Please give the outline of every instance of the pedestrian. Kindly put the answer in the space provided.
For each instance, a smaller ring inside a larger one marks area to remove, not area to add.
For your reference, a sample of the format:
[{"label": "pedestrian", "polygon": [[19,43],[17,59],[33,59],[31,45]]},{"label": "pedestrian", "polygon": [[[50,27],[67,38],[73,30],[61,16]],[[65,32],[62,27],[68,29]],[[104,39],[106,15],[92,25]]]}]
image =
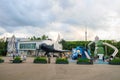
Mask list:
[{"label": "pedestrian", "polygon": [[27,61],[26,60],[26,55],[23,55],[23,60]]},{"label": "pedestrian", "polygon": [[15,58],[15,54],[13,52],[13,60]]},{"label": "pedestrian", "polygon": [[109,62],[110,61],[114,60],[113,59],[113,56],[110,56]]},{"label": "pedestrian", "polygon": [[105,61],[105,57],[103,55],[103,63]]}]

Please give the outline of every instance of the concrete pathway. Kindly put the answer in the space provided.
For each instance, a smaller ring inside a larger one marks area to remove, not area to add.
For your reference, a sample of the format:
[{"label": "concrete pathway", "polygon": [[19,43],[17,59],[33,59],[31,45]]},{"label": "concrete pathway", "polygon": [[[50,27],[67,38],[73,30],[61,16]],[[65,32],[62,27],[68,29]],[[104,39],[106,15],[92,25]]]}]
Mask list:
[{"label": "concrete pathway", "polygon": [[120,66],[118,65],[112,65],[102,64],[86,65],[69,64],[53,64],[55,63],[49,64],[36,64],[32,63],[34,58],[29,58],[28,57],[27,62],[20,64],[13,64],[9,62],[9,58],[8,57],[6,58],[7,57],[3,58],[6,60],[5,63],[0,64],[0,80],[120,80]]}]

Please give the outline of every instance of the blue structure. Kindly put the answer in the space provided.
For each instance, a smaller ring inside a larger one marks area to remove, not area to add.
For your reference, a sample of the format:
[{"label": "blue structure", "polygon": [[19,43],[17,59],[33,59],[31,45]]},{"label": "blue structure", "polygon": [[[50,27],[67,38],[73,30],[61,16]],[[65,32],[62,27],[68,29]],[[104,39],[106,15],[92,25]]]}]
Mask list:
[{"label": "blue structure", "polygon": [[89,55],[90,57],[91,54],[89,50],[83,47],[79,46],[75,47],[77,48],[72,49],[72,53],[71,57],[73,60],[78,59],[78,57],[86,59],[84,58],[88,58],[87,57],[85,53],[86,51],[88,56]]}]

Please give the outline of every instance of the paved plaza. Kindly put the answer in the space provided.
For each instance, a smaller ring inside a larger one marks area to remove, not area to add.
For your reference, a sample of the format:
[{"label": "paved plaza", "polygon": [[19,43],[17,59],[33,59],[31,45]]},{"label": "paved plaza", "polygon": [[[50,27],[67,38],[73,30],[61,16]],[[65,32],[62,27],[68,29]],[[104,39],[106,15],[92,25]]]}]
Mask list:
[{"label": "paved plaza", "polygon": [[5,63],[0,64],[0,80],[120,80],[120,66],[118,65],[112,65],[102,64],[86,65],[78,65],[73,63],[67,64],[54,64],[54,62],[53,60],[51,64],[36,64],[32,63],[34,58],[27,58],[27,61],[23,63],[19,64],[14,64],[9,62],[9,59],[11,58],[5,57],[4,56],[5,62]]}]

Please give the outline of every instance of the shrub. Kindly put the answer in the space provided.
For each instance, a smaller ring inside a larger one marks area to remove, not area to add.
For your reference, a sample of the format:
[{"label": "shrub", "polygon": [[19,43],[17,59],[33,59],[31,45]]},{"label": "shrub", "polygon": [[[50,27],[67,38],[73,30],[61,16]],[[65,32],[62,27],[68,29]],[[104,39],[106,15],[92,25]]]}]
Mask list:
[{"label": "shrub", "polygon": [[68,59],[64,58],[57,58],[56,60],[56,64],[68,64],[68,62],[69,64]]},{"label": "shrub", "polygon": [[3,63],[4,61],[0,56],[0,63]]},{"label": "shrub", "polygon": [[114,59],[110,61],[109,60],[109,64],[118,65],[120,65],[120,59],[116,58],[118,59]]},{"label": "shrub", "polygon": [[22,63],[22,61],[20,57],[18,56],[14,58],[13,63]]},{"label": "shrub", "polygon": [[33,62],[34,63],[45,63],[43,64],[47,63],[47,58],[45,57],[36,57]]},{"label": "shrub", "polygon": [[80,58],[77,60],[77,64],[93,64],[93,61],[89,59],[84,59]]}]

